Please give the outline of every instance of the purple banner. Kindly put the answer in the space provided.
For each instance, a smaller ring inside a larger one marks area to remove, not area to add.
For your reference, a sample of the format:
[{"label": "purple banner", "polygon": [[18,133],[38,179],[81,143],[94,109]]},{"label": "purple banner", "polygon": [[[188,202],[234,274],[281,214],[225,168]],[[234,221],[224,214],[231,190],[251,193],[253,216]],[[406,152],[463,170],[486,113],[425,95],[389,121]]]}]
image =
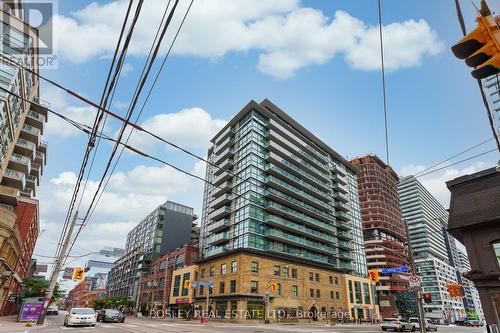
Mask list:
[{"label": "purple banner", "polygon": [[20,318],[20,321],[37,321],[40,315],[43,311],[43,303],[26,303],[23,308],[22,311]]}]

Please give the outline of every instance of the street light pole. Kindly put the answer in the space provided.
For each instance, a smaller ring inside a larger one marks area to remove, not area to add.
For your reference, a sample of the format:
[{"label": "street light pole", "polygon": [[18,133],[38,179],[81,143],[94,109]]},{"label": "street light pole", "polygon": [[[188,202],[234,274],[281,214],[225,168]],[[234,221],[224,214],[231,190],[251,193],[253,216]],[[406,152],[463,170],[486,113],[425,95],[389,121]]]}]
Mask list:
[{"label": "street light pole", "polygon": [[[422,302],[422,290],[420,285],[416,289],[417,298],[416,298],[418,318],[420,323],[419,327],[420,329],[420,333],[426,333],[426,328],[425,315],[424,308]],[[406,220],[404,220],[406,230],[408,246],[409,257],[411,264],[412,273],[415,277],[417,274],[413,254],[408,224]]]}]

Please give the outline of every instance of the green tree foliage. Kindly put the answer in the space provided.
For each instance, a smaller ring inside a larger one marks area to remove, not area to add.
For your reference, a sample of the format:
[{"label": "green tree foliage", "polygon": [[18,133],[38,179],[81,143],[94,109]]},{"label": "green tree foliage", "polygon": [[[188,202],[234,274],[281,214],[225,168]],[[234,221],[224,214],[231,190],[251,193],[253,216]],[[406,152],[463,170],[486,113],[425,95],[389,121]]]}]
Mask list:
[{"label": "green tree foliage", "polygon": [[[22,298],[39,297],[45,297],[49,287],[49,281],[28,278],[23,281],[23,290],[21,296]],[[50,302],[53,302],[60,298],[64,296],[64,291],[60,290],[59,286],[60,285],[56,284],[53,295]]]},{"label": "green tree foliage", "polygon": [[97,310],[102,309],[112,309],[127,308],[131,308],[133,307],[135,303],[127,298],[128,297],[110,297],[112,298],[108,298],[99,300],[94,300],[93,303],[93,308]]}]

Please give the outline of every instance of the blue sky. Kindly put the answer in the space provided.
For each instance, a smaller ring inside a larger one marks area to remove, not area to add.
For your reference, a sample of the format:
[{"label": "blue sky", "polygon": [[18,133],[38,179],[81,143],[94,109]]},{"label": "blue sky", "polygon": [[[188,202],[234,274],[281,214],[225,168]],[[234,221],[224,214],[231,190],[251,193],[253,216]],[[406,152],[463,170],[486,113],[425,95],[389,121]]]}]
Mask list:
[{"label": "blue sky", "polygon": [[[188,18],[179,40],[139,121],[171,140],[205,156],[209,140],[218,129],[252,99],[259,101],[267,97],[348,159],[372,152],[385,159],[381,81],[377,40],[368,36],[365,41],[360,35],[378,36],[376,0],[348,1],[306,1],[282,0],[259,2],[242,0],[230,2],[223,0],[195,1],[192,14]],[[450,48],[461,36],[452,1],[407,1],[385,0],[382,6],[386,40],[389,141],[391,166],[402,175],[418,171],[482,141],[492,136],[476,84],[465,65],[451,54]],[[126,233],[149,211],[166,199],[191,205],[201,214],[202,184],[153,162],[125,152],[110,185],[74,253],[78,254],[107,245],[124,247]],[[59,1],[59,15],[55,19],[59,42],[58,70],[44,70],[43,74],[97,102],[101,95],[120,21],[123,17],[124,1]],[[51,117],[45,138],[51,146],[39,196],[44,232],[35,252],[52,255],[55,247],[46,245],[57,239],[87,138]],[[152,0],[144,14],[137,38],[132,40],[132,49],[126,60],[126,73],[120,80],[112,110],[124,115],[145,59],[144,53],[150,42],[147,37],[156,29],[163,2]],[[497,152],[422,178],[422,182],[446,207],[448,199],[444,181],[494,165],[498,159]],[[90,122],[96,111],[49,86],[43,84],[41,96],[57,110],[81,121]],[[187,170],[203,175],[203,165],[185,155],[135,135],[134,144]],[[91,177],[90,189],[94,188],[111,148],[108,143],[102,143]],[[462,5],[468,27],[472,27],[474,15],[472,4],[464,1]],[[111,121],[105,130],[115,135],[119,124]],[[495,148],[492,141],[469,155]],[[88,191],[81,209],[81,214],[92,191]],[[181,0],[180,13],[186,8],[187,0]]]}]

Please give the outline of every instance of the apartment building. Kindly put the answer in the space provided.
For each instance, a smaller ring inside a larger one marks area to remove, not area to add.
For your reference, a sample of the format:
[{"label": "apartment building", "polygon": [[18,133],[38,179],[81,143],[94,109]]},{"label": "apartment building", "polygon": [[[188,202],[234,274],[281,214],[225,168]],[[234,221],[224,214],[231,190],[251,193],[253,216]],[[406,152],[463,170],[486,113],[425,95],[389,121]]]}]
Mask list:
[{"label": "apartment building", "polygon": [[[405,244],[407,240],[406,226],[402,216],[398,190],[399,177],[390,166],[386,164],[378,157],[374,155],[367,155],[350,161],[358,170],[358,185],[365,249],[368,269],[378,269],[391,268],[408,265],[408,256]],[[392,317],[399,312],[396,303],[397,293],[408,290],[408,273],[391,273],[381,275],[376,287],[377,288],[380,310],[382,317]]]},{"label": "apartment building", "polygon": [[245,250],[252,253],[262,253],[280,259],[286,259],[323,267],[328,270],[366,275],[366,261],[364,252],[356,172],[355,167],[327,145],[267,99],[260,103],[250,101],[212,140],[212,146],[208,152],[209,165],[205,174],[210,183],[205,186],[201,229],[200,250],[202,259],[209,259],[228,255],[234,251]]},{"label": "apartment building", "polygon": [[142,247],[136,247],[128,251],[114,263],[108,275],[106,286],[107,291],[111,297],[127,297],[132,300],[136,300],[139,284],[139,280],[142,273],[146,271],[147,264],[145,260],[145,254]]},{"label": "apartment building", "polygon": [[22,280],[28,274],[33,248],[39,232],[38,202],[34,200],[46,160],[47,144],[41,140],[47,118],[47,110],[39,104],[46,105],[39,97],[39,81],[36,76],[18,67],[9,64],[9,60],[29,68],[35,72],[39,71],[36,59],[38,52],[38,31],[24,22],[17,2],[2,2],[0,10],[1,37],[0,42],[0,87],[0,155],[0,249],[0,273],[3,277],[0,284],[0,315],[10,315],[13,308],[7,301],[8,295],[19,292]]}]

